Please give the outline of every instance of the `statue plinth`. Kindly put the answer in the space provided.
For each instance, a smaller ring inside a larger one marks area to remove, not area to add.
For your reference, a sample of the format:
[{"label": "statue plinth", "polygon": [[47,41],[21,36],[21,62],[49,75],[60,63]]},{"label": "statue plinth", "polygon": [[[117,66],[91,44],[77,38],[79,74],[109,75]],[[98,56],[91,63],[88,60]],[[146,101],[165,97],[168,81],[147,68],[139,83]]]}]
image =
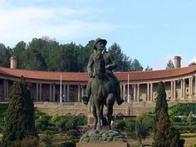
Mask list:
[{"label": "statue plinth", "polygon": [[78,143],[77,142],[76,147],[128,147],[128,143],[124,142],[89,142],[87,143]]},{"label": "statue plinth", "polygon": [[111,147],[127,147],[128,145],[128,144],[125,138],[119,132],[111,130],[99,130],[101,131],[94,130],[90,130],[84,134],[80,139],[79,143],[77,143],[77,147]]}]

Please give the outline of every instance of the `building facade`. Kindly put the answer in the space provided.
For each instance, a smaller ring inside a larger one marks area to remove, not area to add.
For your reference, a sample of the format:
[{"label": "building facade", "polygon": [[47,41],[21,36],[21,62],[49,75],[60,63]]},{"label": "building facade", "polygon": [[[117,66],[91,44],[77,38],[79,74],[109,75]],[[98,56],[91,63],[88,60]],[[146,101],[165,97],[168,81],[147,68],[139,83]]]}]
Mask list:
[{"label": "building facade", "polygon": [[[121,96],[125,101],[121,106],[115,105],[114,109],[114,113],[118,114],[127,115],[135,115],[149,111],[153,110],[155,105],[157,94],[157,88],[160,81],[164,81],[167,97],[168,103],[175,104],[181,102],[196,102],[196,66],[194,65],[187,67],[181,67],[181,59],[178,55],[174,58],[175,67],[174,69],[147,71],[121,72],[114,72],[120,82]],[[71,113],[77,114],[84,113],[86,114],[91,111],[89,106],[85,106],[82,102],[81,98],[83,93],[84,88],[88,81],[88,74],[79,72],[75,73],[69,72],[51,72],[39,71],[25,70],[17,69],[16,58],[10,58],[10,68],[6,68],[0,67],[0,101],[4,102],[8,101],[8,97],[10,92],[10,89],[14,81],[20,80],[21,76],[25,77],[25,80],[31,92],[31,97],[34,101],[36,106],[43,109],[48,109],[48,111],[51,106],[50,114],[56,112],[60,113],[64,115]]]}]

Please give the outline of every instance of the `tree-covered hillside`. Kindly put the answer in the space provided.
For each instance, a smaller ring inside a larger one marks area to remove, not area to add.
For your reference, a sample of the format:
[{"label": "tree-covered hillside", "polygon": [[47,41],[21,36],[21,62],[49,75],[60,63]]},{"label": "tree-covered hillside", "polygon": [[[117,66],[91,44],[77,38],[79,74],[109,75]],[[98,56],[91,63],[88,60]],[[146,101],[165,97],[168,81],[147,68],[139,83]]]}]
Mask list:
[{"label": "tree-covered hillside", "polygon": [[[48,38],[46,37],[41,38],[33,38],[28,44],[23,41],[18,42],[13,48],[7,47],[2,43],[0,43],[0,66],[5,67],[9,67],[9,59],[12,55],[17,57],[17,68],[20,69],[40,70],[45,71],[59,71],[78,72],[82,72],[86,71],[86,67],[91,53],[93,53],[93,45],[95,40],[91,40],[84,46],[75,44],[73,42],[65,44],[60,44],[56,41]],[[114,56],[118,65],[117,71],[133,71],[138,70],[142,71],[143,67],[142,66],[137,59],[131,59],[123,53],[119,45],[115,43],[108,48],[108,51]],[[147,67],[146,70],[152,70],[152,68]]]}]

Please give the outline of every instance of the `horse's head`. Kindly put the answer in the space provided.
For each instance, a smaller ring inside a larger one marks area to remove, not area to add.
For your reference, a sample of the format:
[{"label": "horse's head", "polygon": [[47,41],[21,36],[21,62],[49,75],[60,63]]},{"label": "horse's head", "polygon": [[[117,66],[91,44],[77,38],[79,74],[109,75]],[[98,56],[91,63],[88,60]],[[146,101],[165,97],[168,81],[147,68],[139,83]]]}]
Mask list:
[{"label": "horse's head", "polygon": [[106,73],[105,66],[105,62],[103,56],[103,54],[101,53],[96,53],[94,63],[94,68],[95,76],[98,76],[98,78],[102,78],[105,74]]}]

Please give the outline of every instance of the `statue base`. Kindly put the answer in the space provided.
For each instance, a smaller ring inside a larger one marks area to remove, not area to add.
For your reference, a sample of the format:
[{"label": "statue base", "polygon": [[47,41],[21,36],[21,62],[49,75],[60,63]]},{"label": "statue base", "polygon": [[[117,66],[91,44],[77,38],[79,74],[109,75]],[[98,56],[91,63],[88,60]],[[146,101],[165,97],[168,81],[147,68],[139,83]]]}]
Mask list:
[{"label": "statue base", "polygon": [[80,142],[76,144],[76,147],[128,147],[128,143],[124,142],[95,142],[81,143]]},{"label": "statue base", "polygon": [[123,136],[123,135],[116,131],[110,130],[101,130],[99,131],[95,130],[90,130],[84,134],[80,139],[79,143],[77,143],[76,147],[108,147],[128,147],[128,144],[126,140]]}]

